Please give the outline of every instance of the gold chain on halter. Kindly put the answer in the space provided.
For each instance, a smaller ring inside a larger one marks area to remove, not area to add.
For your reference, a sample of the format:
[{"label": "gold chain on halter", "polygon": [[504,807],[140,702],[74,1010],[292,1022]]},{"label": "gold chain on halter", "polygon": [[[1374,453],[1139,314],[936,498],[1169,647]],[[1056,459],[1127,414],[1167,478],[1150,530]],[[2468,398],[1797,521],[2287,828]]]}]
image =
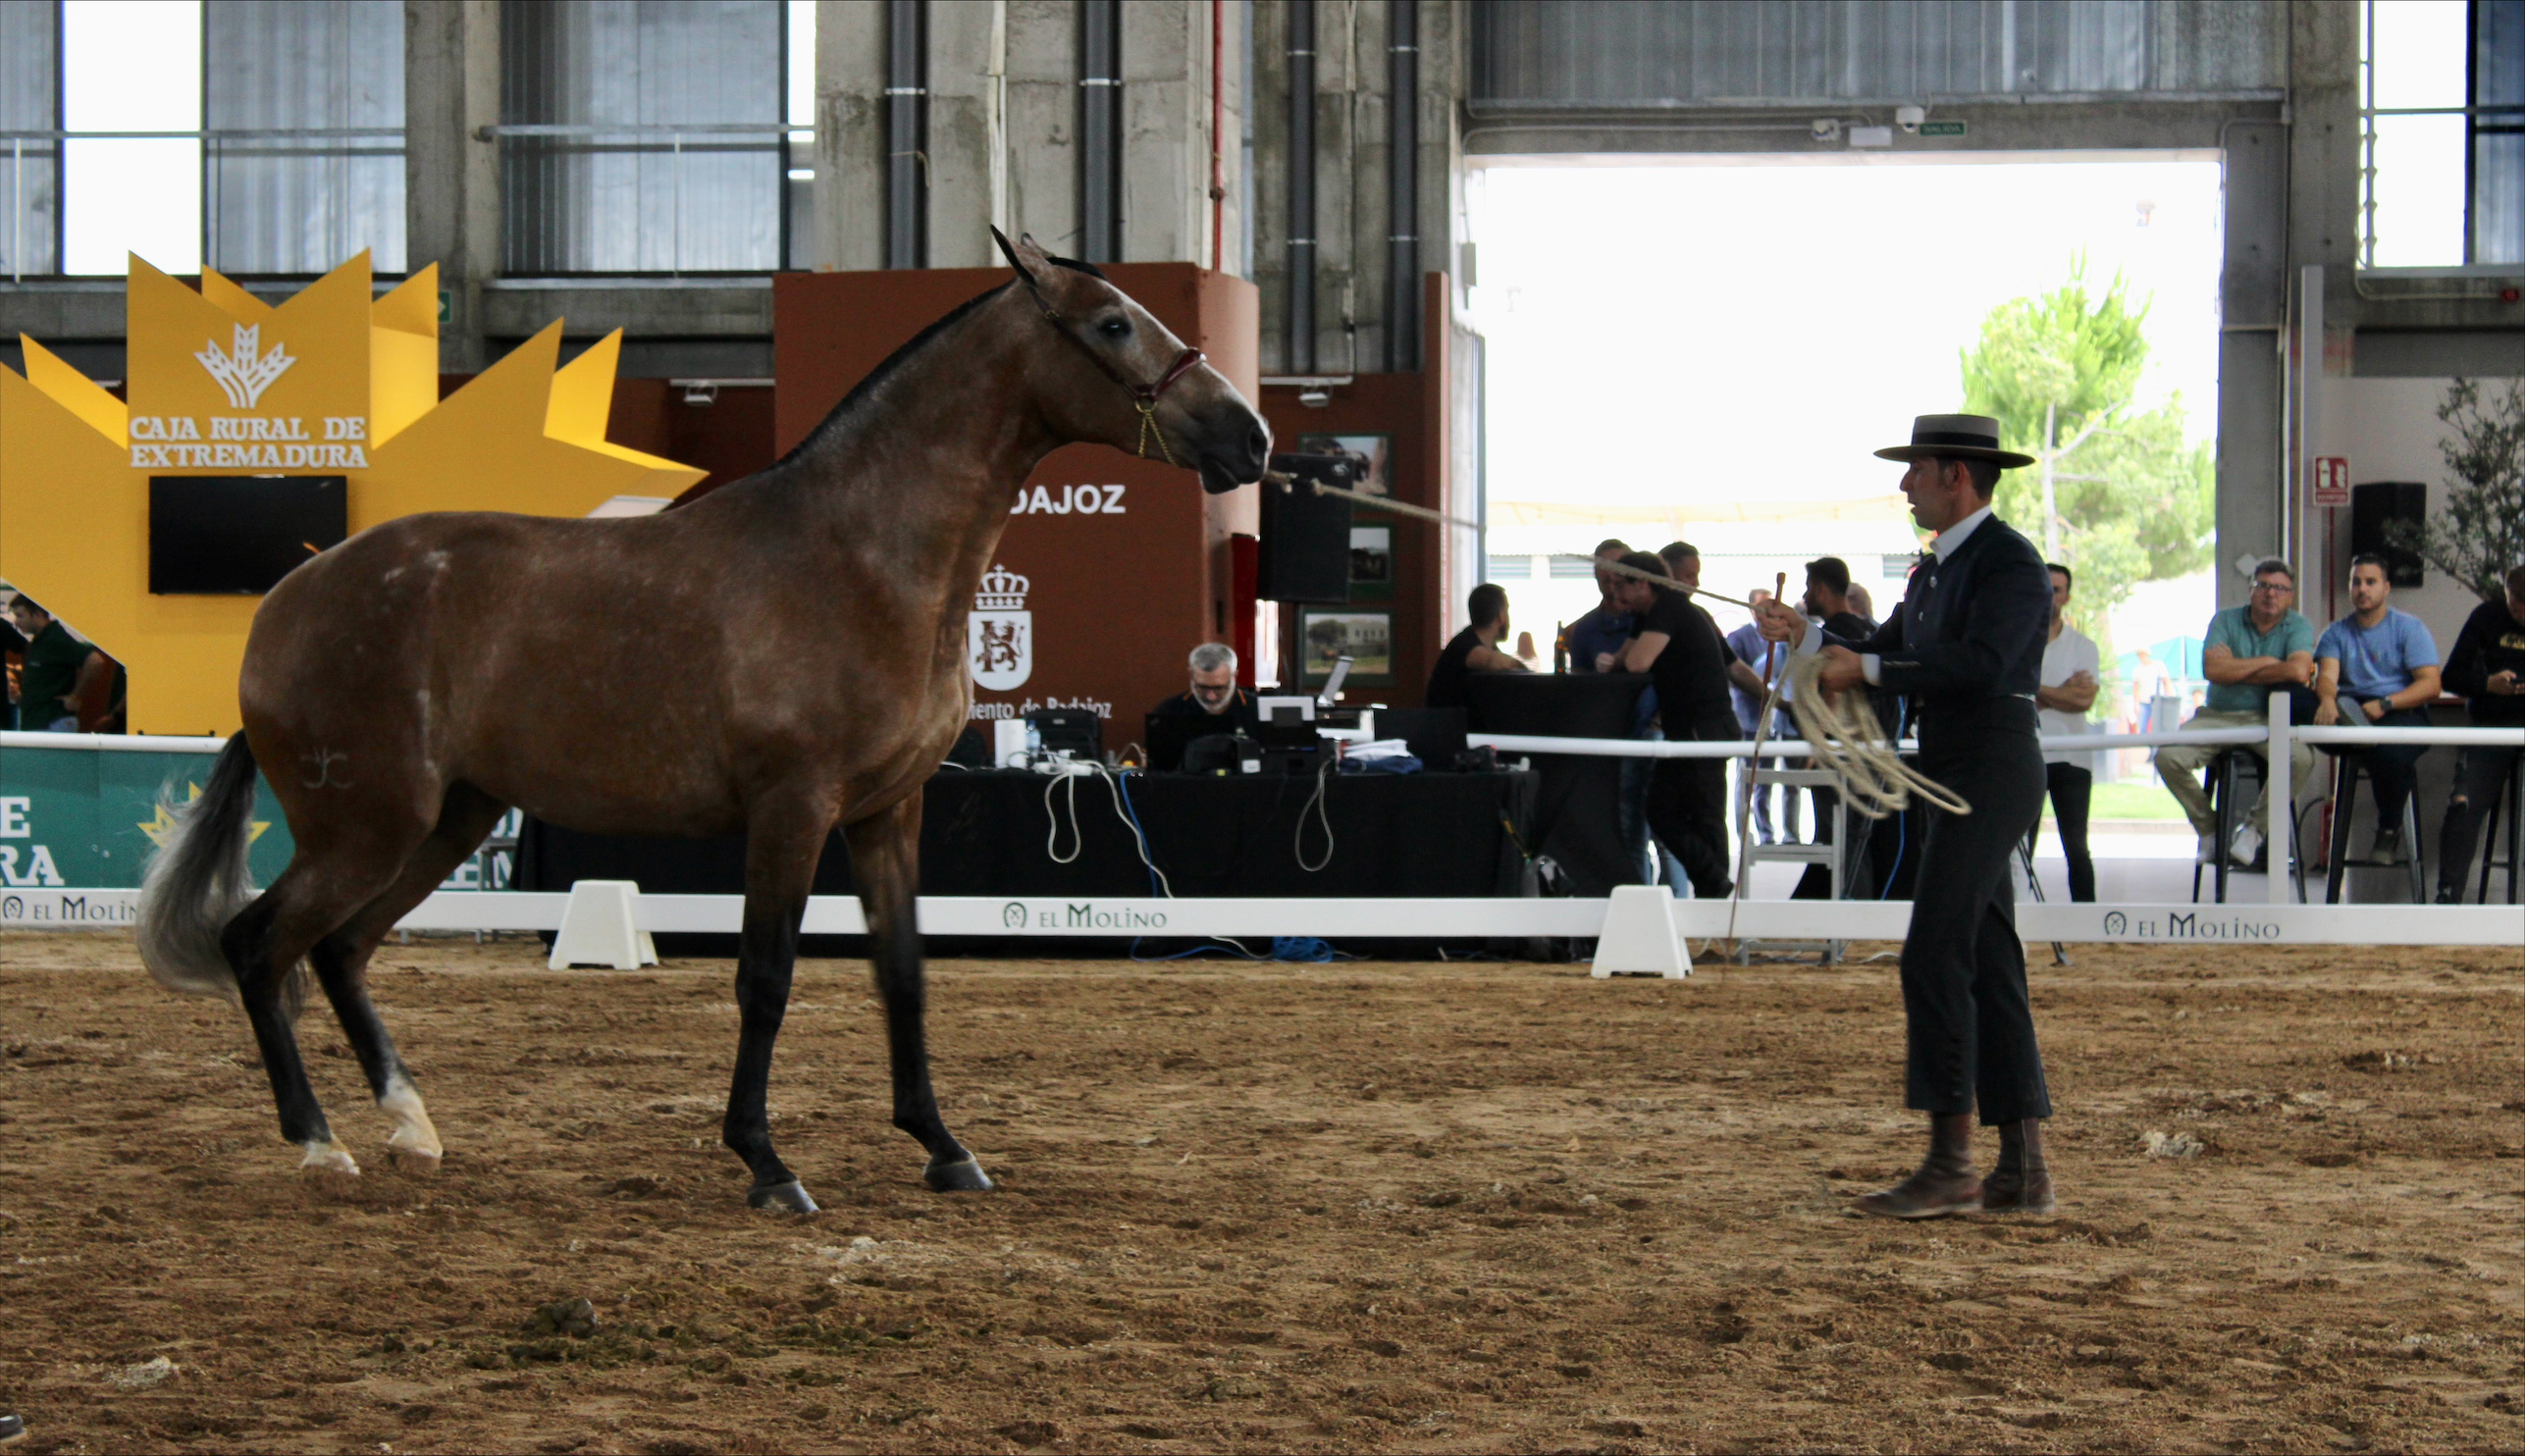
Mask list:
[{"label": "gold chain on halter", "polygon": [[1139,430],[1135,447],[1135,457],[1146,459],[1146,442],[1154,436],[1164,461],[1171,466],[1177,465],[1165,442],[1162,429],[1154,419],[1156,400],[1134,398],[1133,404],[1139,416]]}]

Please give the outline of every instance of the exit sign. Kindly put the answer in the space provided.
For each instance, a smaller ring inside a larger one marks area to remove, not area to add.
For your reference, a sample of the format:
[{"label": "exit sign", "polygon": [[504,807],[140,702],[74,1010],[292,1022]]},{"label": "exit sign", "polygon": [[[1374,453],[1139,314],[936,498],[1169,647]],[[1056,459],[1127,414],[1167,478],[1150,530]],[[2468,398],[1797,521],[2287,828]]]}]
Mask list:
[{"label": "exit sign", "polygon": [[1924,136],[1949,136],[1960,137],[1966,135],[1968,124],[1963,121],[1923,121],[1919,128],[1919,134]]},{"label": "exit sign", "polygon": [[442,288],[437,291],[437,322],[443,326],[453,324],[452,291],[447,288]]},{"label": "exit sign", "polygon": [[2341,457],[2318,457],[2310,461],[2311,502],[2316,508],[2332,508],[2344,507],[2350,505],[2350,475],[2348,459]]}]

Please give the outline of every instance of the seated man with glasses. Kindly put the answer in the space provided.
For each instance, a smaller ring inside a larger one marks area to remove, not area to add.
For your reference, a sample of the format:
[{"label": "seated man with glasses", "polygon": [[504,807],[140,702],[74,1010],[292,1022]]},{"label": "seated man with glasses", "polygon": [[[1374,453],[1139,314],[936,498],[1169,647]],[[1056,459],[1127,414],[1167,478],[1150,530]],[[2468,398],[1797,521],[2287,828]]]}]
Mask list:
[{"label": "seated man with glasses", "polygon": [[[2296,590],[2292,567],[2274,557],[2256,565],[2250,603],[2215,613],[2204,636],[2203,669],[2210,682],[2203,708],[2183,725],[2183,731],[2266,727],[2268,699],[2273,692],[2306,693],[2315,679],[2315,635],[2309,621],[2293,607]],[[2215,746],[2167,745],[2155,751],[2152,760],[2160,777],[2181,804],[2201,841],[2200,858],[2208,860],[2223,848],[2215,845],[2216,817],[2200,774],[2222,748]],[[2257,815],[2247,806],[2235,813],[2240,823],[2232,853],[2236,860],[2256,871],[2266,867],[2268,838],[2287,832],[2285,822],[2274,828],[2266,803]],[[2312,747],[2292,743],[2291,783],[2301,789],[2310,783],[2317,763]],[[2245,747],[2258,757],[2265,752],[2258,746]],[[2308,715],[2292,711],[2292,721]]]}]

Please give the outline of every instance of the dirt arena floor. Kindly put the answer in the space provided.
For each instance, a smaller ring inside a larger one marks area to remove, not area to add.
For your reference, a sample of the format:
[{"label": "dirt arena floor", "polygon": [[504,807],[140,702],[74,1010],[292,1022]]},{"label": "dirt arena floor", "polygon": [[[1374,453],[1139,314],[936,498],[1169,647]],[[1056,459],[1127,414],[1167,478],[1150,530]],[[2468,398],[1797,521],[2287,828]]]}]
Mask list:
[{"label": "dirt arena floor", "polygon": [[2517,1451],[2525,1426],[2525,952],[2390,949],[2174,951],[2088,947],[2035,983],[2058,1106],[2059,1217],[1891,1224],[1851,1216],[1852,1197],[1907,1170],[1920,1132],[1900,1105],[1901,1012],[1891,963],[1716,969],[1684,983],[1590,981],[1581,966],[945,962],[933,967],[932,1033],[949,1118],[1003,1185],[995,1195],[941,1198],[919,1185],[919,1149],[888,1126],[882,1038],[859,962],[803,964],[773,1085],[774,1133],[825,1212],[810,1219],[748,1213],[741,1168],[715,1141],[735,1024],[727,962],[552,974],[530,942],[390,945],[375,982],[451,1152],[435,1179],[397,1173],[330,1018],[302,1031],[337,1129],[371,1165],[352,1188],[301,1185],[238,1014],[158,992],[120,937],[0,935],[0,1403],[28,1421],[25,1451]]}]

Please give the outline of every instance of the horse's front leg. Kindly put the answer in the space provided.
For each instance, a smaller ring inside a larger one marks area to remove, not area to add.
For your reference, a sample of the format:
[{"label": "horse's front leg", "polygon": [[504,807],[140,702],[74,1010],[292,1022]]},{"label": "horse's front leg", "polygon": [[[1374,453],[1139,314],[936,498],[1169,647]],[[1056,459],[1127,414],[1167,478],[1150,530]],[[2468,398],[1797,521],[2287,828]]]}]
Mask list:
[{"label": "horse's front leg", "polygon": [[829,811],[803,796],[759,804],[748,825],[747,884],[736,984],[741,1032],[723,1126],[723,1143],[747,1163],[755,1178],[747,1200],[752,1208],[812,1214],[817,1207],[773,1150],[767,1126],[767,1084],[774,1046],[790,994],[800,927],[819,856],[831,822]]},{"label": "horse's front leg", "polygon": [[930,1081],[925,1043],[925,980],[917,912],[918,859],[921,800],[917,793],[844,830],[852,858],[852,874],[867,916],[873,975],[884,1002],[894,1092],[894,1125],[916,1137],[931,1155],[922,1176],[933,1190],[942,1191],[986,1191],[991,1182],[973,1158],[943,1125]]}]

